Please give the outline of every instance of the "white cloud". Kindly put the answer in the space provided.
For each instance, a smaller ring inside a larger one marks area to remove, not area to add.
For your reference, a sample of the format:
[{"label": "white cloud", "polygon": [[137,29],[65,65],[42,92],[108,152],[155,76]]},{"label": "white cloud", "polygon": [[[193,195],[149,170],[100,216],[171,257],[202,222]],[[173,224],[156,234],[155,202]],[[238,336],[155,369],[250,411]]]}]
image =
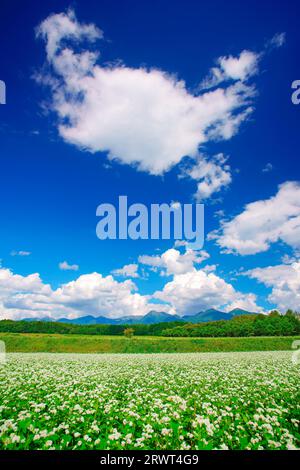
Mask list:
[{"label": "white cloud", "polygon": [[206,251],[196,252],[192,250],[188,250],[183,254],[174,249],[169,249],[160,256],[152,256],[144,255],[139,257],[139,262],[157,269],[162,268],[167,275],[173,275],[173,279],[165,285],[163,289],[154,293],[152,297],[168,303],[171,305],[173,311],[179,314],[193,314],[209,308],[222,308],[226,311],[236,308],[242,308],[251,311],[263,311],[263,309],[256,304],[256,295],[252,294],[245,294],[235,290],[233,286],[225,281],[215,273],[217,265],[207,265],[200,269],[196,269],[195,265],[199,264],[205,261],[210,257]]},{"label": "white cloud", "polygon": [[177,209],[181,208],[181,204],[177,201],[172,201],[171,204],[171,208],[176,209]]},{"label": "white cloud", "polygon": [[126,277],[137,278],[139,277],[138,270],[138,265],[133,263],[132,264],[124,265],[122,268],[113,270],[112,273],[113,275],[117,276]]},{"label": "white cloud", "polygon": [[59,263],[59,269],[64,270],[78,271],[79,267],[79,265],[75,264],[70,264],[66,261],[64,261]]},{"label": "white cloud", "polygon": [[244,211],[229,221],[222,222],[220,231],[211,233],[209,239],[216,239],[216,243],[226,252],[247,255],[267,251],[273,243],[281,241],[296,249],[300,248],[300,184],[297,182],[286,182],[280,186],[276,195],[268,199],[254,202],[246,205]]},{"label": "white cloud", "polygon": [[242,294],[237,292],[236,294],[236,298],[230,304],[226,306],[225,311],[229,312],[230,311],[234,309],[241,309],[245,310],[249,312],[258,313],[265,313],[265,310],[261,307],[257,305],[257,297],[254,293]]},{"label": "white cloud", "polygon": [[184,168],[182,171],[184,176],[188,176],[197,181],[197,191],[195,196],[198,201],[206,199],[212,196],[212,194],[216,193],[230,184],[232,180],[230,166],[226,163],[228,158],[221,154],[213,156],[209,161],[206,157],[199,155],[196,163],[192,166],[188,168]]},{"label": "white cloud", "polygon": [[9,318],[20,318],[24,317],[15,305],[15,303],[18,299],[25,298],[28,296],[33,296],[37,299],[42,298],[47,298],[51,293],[51,287],[48,285],[43,283],[38,273],[31,274],[26,276],[15,274],[9,269],[0,267],[0,319]]},{"label": "white cloud", "polygon": [[296,261],[297,261],[297,257],[298,255],[299,257],[299,253],[296,250],[295,254],[296,256],[292,256],[288,254],[284,254],[281,258],[282,263],[285,264],[291,264]]},{"label": "white cloud", "polygon": [[300,261],[295,261],[290,264],[284,264],[266,267],[264,268],[256,268],[243,273],[246,275],[263,283],[268,287],[272,288],[271,294],[268,296],[268,300],[277,306],[277,308],[283,312],[290,308],[300,311]]},{"label": "white cloud", "polygon": [[[15,274],[10,269],[0,268],[0,318],[21,319],[27,317],[43,317],[48,316],[54,319],[62,317],[73,318],[86,315],[103,316],[115,318],[131,315],[144,315],[151,310],[164,311],[173,314],[191,314],[212,307],[228,310],[233,307],[247,308],[253,311],[258,311],[255,295],[238,292],[228,283],[214,273],[215,266],[205,267],[201,270],[196,270],[192,265],[189,252],[179,257],[173,250],[169,250],[162,255],[165,268],[170,273],[174,273],[173,279],[165,284],[164,288],[153,295],[142,295],[137,291],[137,287],[130,278],[119,283],[112,275],[104,276],[96,272],[80,276],[73,281],[63,284],[54,291],[49,284],[44,284],[37,273],[26,276]],[[153,303],[154,299],[162,301]]]},{"label": "white cloud", "polygon": [[130,315],[143,315],[151,310],[170,311],[170,307],[166,305],[154,304],[150,302],[148,297],[139,294],[135,285],[130,279],[120,283],[110,275],[105,277],[98,273],[93,273],[80,276],[74,281],[69,282],[54,290],[48,285],[43,283],[37,273],[25,277],[13,273],[8,269],[0,268],[0,318],[20,319],[26,317],[40,317],[49,316],[53,318],[66,317],[72,318],[89,314],[96,316],[104,315],[112,318]]},{"label": "white cloud", "polygon": [[47,19],[42,22],[37,29],[37,36],[41,36],[46,42],[47,55],[49,60],[57,53],[61,46],[61,42],[64,40],[71,39],[77,42],[83,39],[86,39],[90,41],[93,41],[104,36],[101,30],[97,28],[92,24],[88,24],[79,23],[77,20],[73,10],[69,9],[66,14],[63,13],[50,15]]},{"label": "white cloud", "polygon": [[272,171],[273,169],[273,165],[271,163],[267,163],[263,169],[262,170],[263,173],[267,173]]},{"label": "white cloud", "polygon": [[140,255],[138,258],[139,263],[156,268],[161,267],[162,264],[160,255]]},{"label": "white cloud", "polygon": [[189,243],[188,241],[184,240],[175,240],[174,246],[175,248],[178,247],[186,247]]},{"label": "white cloud", "polygon": [[222,219],[222,217],[223,219],[225,215],[225,211],[222,209],[218,210],[214,212],[214,217]]},{"label": "white cloud", "polygon": [[139,256],[138,261],[142,264],[150,266],[154,268],[160,268],[164,269],[163,273],[170,275],[186,273],[194,270],[194,264],[199,264],[209,258],[208,253],[203,250],[198,252],[190,249],[186,249],[185,253],[181,255],[180,251],[173,248],[169,249],[161,255],[152,256],[144,255]]},{"label": "white cloud", "polygon": [[214,139],[229,139],[237,132],[240,125],[252,111],[250,104],[254,96],[254,89],[239,81],[253,72],[256,55],[244,50],[236,61],[233,57],[221,58],[220,63],[223,72],[238,81],[234,84],[202,94],[191,94],[183,81],[163,71],[143,68],[130,68],[123,65],[96,65],[98,54],[87,51],[77,53],[65,44],[74,38],[77,44],[82,37],[94,40],[102,34],[94,25],[81,25],[76,19],[74,13],[69,10],[66,14],[51,15],[38,27],[38,34],[46,41],[47,59],[53,74],[39,78],[52,88],[52,108],[57,114],[60,120],[59,133],[66,141],[91,152],[107,151],[110,159],[116,159],[123,163],[136,165],[138,169],[155,174],[162,174],[176,164],[185,156],[195,157],[201,144]]},{"label": "white cloud", "polygon": [[286,40],[286,33],[276,33],[271,39],[266,42],[263,50],[257,53],[247,50],[243,50],[237,57],[231,56],[233,55],[219,57],[216,61],[216,66],[211,69],[207,77],[202,82],[200,85],[200,89],[208,89],[216,86],[225,81],[231,80],[235,81],[246,82],[252,77],[258,73],[258,66],[260,61],[266,53],[270,52],[274,49],[283,46]]},{"label": "white cloud", "polygon": [[277,33],[270,39],[272,40],[267,41],[265,48],[268,50],[269,49],[277,48],[281,47],[285,44],[286,40],[286,33],[282,32],[283,33]]},{"label": "white cloud", "polygon": [[202,272],[203,271],[207,273],[216,271],[217,267],[218,266],[214,264],[212,265],[207,265],[202,268]]},{"label": "white cloud", "polygon": [[258,65],[259,55],[250,51],[245,50],[237,57],[230,56],[222,57],[218,60],[220,67],[225,75],[225,77],[235,80],[241,80],[243,81],[256,74],[258,70]]},{"label": "white cloud", "polygon": [[219,57],[216,62],[216,66],[211,69],[209,75],[205,78],[201,84],[201,89],[206,89],[214,87],[227,80],[232,80],[236,81],[239,80],[243,82],[247,80],[258,72],[258,63],[261,55],[244,49],[237,58],[231,55],[227,56]]},{"label": "white cloud", "polygon": [[111,275],[104,277],[98,273],[90,273],[92,274],[82,275],[76,280],[63,285],[53,293],[53,298],[54,302],[62,304],[71,308],[77,312],[88,312],[95,316],[104,315],[110,317],[119,317],[129,315],[138,315],[147,313],[151,308],[148,306],[147,297],[143,296],[136,292],[137,288],[131,280],[126,280],[122,282],[118,282]]},{"label": "white cloud", "polygon": [[30,256],[31,254],[31,252],[27,251],[17,251],[13,250],[11,253],[11,256]]},{"label": "white cloud", "polygon": [[224,308],[226,311],[236,307],[244,308],[249,307],[255,311],[262,310],[255,304],[256,296],[253,294],[245,294],[235,291],[232,285],[226,282],[214,273],[208,273],[203,270],[195,270],[193,271],[175,275],[173,280],[167,283],[162,290],[155,293],[153,297],[165,302],[170,303],[174,310],[179,314],[194,314],[209,308]]},{"label": "white cloud", "polygon": [[43,284],[38,273],[36,273],[26,276],[22,276],[14,273],[9,269],[0,267],[0,295],[7,293],[18,291],[18,292],[22,292],[49,293],[49,286]]}]

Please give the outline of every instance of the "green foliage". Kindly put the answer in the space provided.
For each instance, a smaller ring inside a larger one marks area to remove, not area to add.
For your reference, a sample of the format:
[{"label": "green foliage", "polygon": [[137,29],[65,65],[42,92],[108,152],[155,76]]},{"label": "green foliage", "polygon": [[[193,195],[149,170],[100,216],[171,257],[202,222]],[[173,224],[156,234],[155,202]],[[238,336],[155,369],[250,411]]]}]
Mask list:
[{"label": "green foliage", "polygon": [[255,315],[243,315],[235,317],[230,320],[224,320],[212,322],[193,324],[187,324],[178,326],[174,328],[167,328],[161,332],[165,336],[178,337],[184,336],[191,337],[238,337],[261,336],[288,336],[300,334],[300,323],[298,318],[292,313],[284,315],[277,314],[273,311],[270,315],[265,315],[261,314]]},{"label": "green foliage", "polygon": [[272,310],[269,314],[269,316],[274,317],[279,317],[280,315],[280,313],[276,310]]},{"label": "green foliage", "polygon": [[219,337],[213,338],[177,337],[148,336],[150,335],[136,336],[136,335],[129,340],[122,335],[113,335],[115,336],[101,335],[45,334],[0,333],[0,340],[5,341],[6,352],[48,352],[71,353],[174,353],[203,352],[255,351],[291,350],[292,342],[300,339],[300,336],[246,337]]},{"label": "green foliage", "polygon": [[139,336],[150,335],[160,335],[162,331],[168,327],[175,327],[184,324],[184,322],[177,321],[173,322],[166,322],[146,325],[144,324],[128,325],[124,324],[116,325],[102,324],[82,325],[56,322],[34,321],[23,321],[1,320],[0,323],[0,332],[23,333],[73,334],[82,335],[123,335],[126,328],[133,328],[135,334]]},{"label": "green foliage", "polygon": [[234,316],[231,320],[222,320],[209,322],[195,323],[190,323],[177,321],[152,324],[118,325],[101,324],[83,325],[56,322],[30,321],[20,321],[4,320],[0,321],[0,333],[40,333],[55,334],[120,336],[124,335],[124,331],[133,329],[136,336],[169,336],[178,337],[182,336],[195,337],[238,337],[261,336],[290,336],[300,334],[300,327],[299,314],[289,309],[285,315],[280,315],[278,311],[273,311],[268,315],[258,314],[254,314]]}]

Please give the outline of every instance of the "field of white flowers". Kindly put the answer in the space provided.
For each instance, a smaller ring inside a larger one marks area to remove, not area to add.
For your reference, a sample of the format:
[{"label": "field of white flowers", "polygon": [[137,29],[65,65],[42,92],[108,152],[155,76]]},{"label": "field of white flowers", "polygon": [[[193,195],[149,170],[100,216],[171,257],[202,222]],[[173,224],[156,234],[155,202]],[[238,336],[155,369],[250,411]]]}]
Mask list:
[{"label": "field of white flowers", "polygon": [[300,366],[292,364],[290,352],[261,352],[257,353],[226,353],[131,355],[9,354],[7,364],[0,365],[0,449],[7,449],[197,449],[292,449],[300,447],[299,423],[300,417],[299,383],[300,375]]}]

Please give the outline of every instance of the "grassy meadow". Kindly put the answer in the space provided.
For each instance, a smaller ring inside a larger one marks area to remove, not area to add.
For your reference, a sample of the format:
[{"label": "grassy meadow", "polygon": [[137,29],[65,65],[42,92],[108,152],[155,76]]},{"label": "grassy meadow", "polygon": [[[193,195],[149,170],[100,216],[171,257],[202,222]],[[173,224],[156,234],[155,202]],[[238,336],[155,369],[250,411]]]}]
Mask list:
[{"label": "grassy meadow", "polygon": [[223,337],[217,338],[174,337],[144,336],[135,336],[131,338],[127,338],[123,336],[89,335],[45,334],[0,333],[0,340],[4,341],[7,352],[46,352],[69,353],[175,353],[204,352],[259,351],[291,350],[293,340],[300,340],[300,336],[279,337]]}]

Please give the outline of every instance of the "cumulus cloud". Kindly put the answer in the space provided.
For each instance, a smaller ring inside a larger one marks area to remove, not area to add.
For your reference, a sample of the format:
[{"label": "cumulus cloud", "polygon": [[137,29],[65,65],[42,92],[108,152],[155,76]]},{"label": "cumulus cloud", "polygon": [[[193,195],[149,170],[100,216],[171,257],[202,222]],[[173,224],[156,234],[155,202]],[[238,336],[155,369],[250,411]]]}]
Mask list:
[{"label": "cumulus cloud", "polygon": [[153,268],[162,268],[164,274],[169,275],[180,274],[188,272],[194,270],[194,265],[199,264],[209,258],[209,254],[203,250],[198,252],[190,249],[186,249],[185,253],[181,255],[180,251],[173,248],[169,249],[161,255],[156,255],[152,256],[146,255],[141,255],[138,259],[139,263],[149,266]]},{"label": "cumulus cloud", "polygon": [[15,304],[20,299],[28,296],[34,296],[36,299],[41,298],[45,298],[51,294],[51,287],[48,285],[43,283],[38,273],[31,274],[27,276],[23,276],[18,274],[14,274],[10,269],[0,267],[0,319],[9,318],[21,318],[25,315],[20,315],[20,312]]},{"label": "cumulus cloud", "polygon": [[235,80],[241,80],[243,81],[247,79],[251,76],[257,73],[258,69],[258,54],[252,52],[244,49],[238,57],[229,56],[227,57],[221,57],[219,60],[219,65],[226,77]]},{"label": "cumulus cloud", "polygon": [[75,264],[70,264],[66,261],[64,261],[59,263],[59,269],[63,270],[67,270],[76,271],[79,269],[79,265]]},{"label": "cumulus cloud", "polygon": [[133,263],[132,264],[124,265],[122,268],[113,270],[112,273],[113,275],[123,277],[139,278],[138,269],[138,265]]},{"label": "cumulus cloud", "polygon": [[227,186],[231,183],[232,179],[230,166],[225,162],[229,159],[222,154],[218,154],[210,159],[199,155],[195,164],[182,170],[182,175],[187,176],[197,181],[197,190],[195,196],[198,201],[207,199]]},{"label": "cumulus cloud", "polygon": [[300,309],[300,260],[292,262],[291,264],[284,264],[266,267],[264,268],[256,268],[248,271],[243,274],[257,280],[272,288],[271,294],[267,297],[269,301],[277,306],[277,308],[283,312],[290,308],[299,311]]},{"label": "cumulus cloud", "polygon": [[210,234],[210,239],[216,239],[216,243],[226,252],[244,255],[249,255],[267,251],[273,243],[281,241],[296,249],[300,249],[300,184],[297,182],[286,182],[279,186],[277,194],[269,199],[257,201],[246,205],[244,211],[229,221],[222,221],[220,230]]},{"label": "cumulus cloud", "polygon": [[193,271],[175,275],[172,281],[168,282],[161,291],[157,291],[152,297],[169,303],[178,314],[195,314],[203,310],[210,308],[222,308],[226,310],[237,307],[243,308],[250,307],[255,311],[262,310],[255,304],[256,296],[252,293],[250,298],[248,294],[243,294],[235,290],[233,286],[218,276],[214,273],[208,272],[208,273],[203,270],[193,270]]},{"label": "cumulus cloud", "polygon": [[147,313],[150,309],[147,301],[147,297],[143,296],[136,292],[137,288],[131,280],[126,280],[122,282],[118,282],[110,275],[105,277],[98,273],[92,273],[80,276],[77,280],[64,284],[53,293],[53,300],[57,303],[61,303],[78,312],[89,312],[95,316],[104,315],[110,317],[118,317],[130,315],[138,315]]},{"label": "cumulus cloud", "polygon": [[49,285],[44,285],[38,273],[31,274],[26,276],[15,274],[10,270],[6,268],[0,268],[0,295],[16,291],[20,292],[49,293]]},{"label": "cumulus cloud", "polygon": [[32,274],[28,276],[21,276],[13,273],[8,269],[0,268],[0,318],[7,318],[20,319],[26,317],[40,317],[49,316],[53,318],[66,317],[72,318],[88,314],[96,316],[104,315],[112,318],[130,315],[143,315],[151,310],[170,311],[170,306],[150,303],[148,296],[140,295],[134,283],[130,280],[119,282],[110,275],[105,277],[98,273],[93,273],[80,276],[75,280],[65,284],[54,290],[47,284],[43,284],[38,274]]},{"label": "cumulus cloud", "polygon": [[265,313],[265,310],[257,304],[257,297],[255,294],[251,293],[244,294],[242,293],[236,292],[235,297],[235,299],[229,304],[225,307],[225,311],[229,312],[230,311],[234,309],[242,309],[248,312],[259,313]]},{"label": "cumulus cloud", "polygon": [[236,57],[231,55],[219,57],[216,61],[216,65],[211,69],[207,77],[202,82],[200,85],[200,89],[207,89],[215,87],[225,81],[234,80],[238,80],[242,82],[245,82],[258,73],[258,69],[259,63],[265,54],[284,45],[286,39],[286,35],[283,31],[282,33],[276,33],[271,39],[266,42],[262,51],[256,53],[248,50],[244,50]]},{"label": "cumulus cloud", "polygon": [[216,62],[216,66],[211,69],[209,75],[205,78],[201,84],[201,88],[206,89],[214,87],[227,80],[236,80],[245,81],[258,72],[258,63],[261,55],[244,49],[237,58],[231,55],[227,56],[219,57]]},{"label": "cumulus cloud", "polygon": [[219,139],[229,139],[237,132],[240,125],[252,111],[251,103],[255,94],[253,86],[248,86],[244,82],[257,68],[256,54],[244,50],[238,58],[230,57],[220,58],[219,66],[224,74],[233,80],[230,84],[205,93],[194,94],[188,91],[184,81],[161,70],[142,68],[131,68],[124,65],[105,65],[97,63],[100,54],[86,50],[78,53],[78,44],[81,39],[94,41],[102,36],[102,32],[92,24],[80,24],[71,9],[67,13],[52,14],[38,26],[37,33],[46,43],[47,59],[51,72],[47,75],[40,75],[39,80],[47,84],[52,90],[53,99],[51,106],[59,118],[59,132],[64,140],[90,152],[107,152],[110,159],[116,159],[123,163],[136,165],[138,169],[154,174],[161,174],[168,170],[186,156],[195,157],[200,146],[210,140]]},{"label": "cumulus cloud", "polygon": [[[44,284],[37,273],[26,276],[15,274],[10,270],[5,268],[0,268],[0,319],[13,319],[50,317],[54,319],[62,317],[73,318],[86,315],[103,316],[114,318],[135,315],[144,315],[151,310],[167,312],[173,314],[192,314],[211,307],[229,310],[234,307],[246,308],[255,311],[259,311],[254,294],[244,294],[235,290],[233,286],[218,276],[215,272],[216,266],[208,266],[198,270],[192,265],[198,263],[201,257],[199,253],[192,258],[192,253],[188,252],[180,256],[173,250],[169,250],[160,257],[159,263],[154,258],[154,263],[165,269],[169,274],[173,274],[172,280],[166,284],[162,290],[156,292],[152,295],[143,295],[139,293],[136,285],[130,278],[121,282],[115,279],[113,275],[104,276],[96,272],[79,276],[78,278],[55,289],[48,284]],[[203,253],[202,258],[207,258],[207,254]]]}]

